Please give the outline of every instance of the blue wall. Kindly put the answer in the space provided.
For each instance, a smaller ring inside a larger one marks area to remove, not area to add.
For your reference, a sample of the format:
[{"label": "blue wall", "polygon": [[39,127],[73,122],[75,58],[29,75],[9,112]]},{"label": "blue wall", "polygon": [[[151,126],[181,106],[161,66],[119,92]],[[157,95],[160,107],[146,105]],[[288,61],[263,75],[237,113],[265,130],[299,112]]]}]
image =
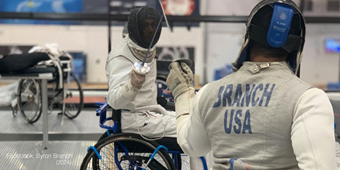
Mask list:
[{"label": "blue wall", "polygon": [[[41,12],[42,13],[78,13],[83,11],[83,0],[0,0],[0,12],[32,12],[37,13]],[[30,24],[68,24],[72,23],[74,24],[75,22],[66,21],[60,22],[62,21],[52,21],[36,20],[9,19],[5,20],[1,20],[0,23],[7,23]]]}]

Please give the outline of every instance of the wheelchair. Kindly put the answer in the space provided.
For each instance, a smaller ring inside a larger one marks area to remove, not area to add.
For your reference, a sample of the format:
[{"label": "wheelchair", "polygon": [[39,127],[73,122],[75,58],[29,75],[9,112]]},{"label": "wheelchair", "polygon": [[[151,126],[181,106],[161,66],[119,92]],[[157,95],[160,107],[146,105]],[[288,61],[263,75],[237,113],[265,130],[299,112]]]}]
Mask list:
[{"label": "wheelchair", "polygon": [[[112,117],[106,117],[109,106],[107,103],[103,103],[96,111],[96,115],[100,117],[99,126],[107,130],[100,138],[95,146],[90,146],[86,155],[81,165],[81,170],[135,170],[143,170],[147,169],[152,170],[181,170],[181,155],[183,151],[177,143],[177,138],[166,137],[154,141],[150,141],[143,138],[138,134],[128,133],[122,133],[121,128],[121,110],[112,110]],[[161,105],[168,110],[174,110],[174,103],[167,103],[167,105]],[[205,170],[208,170],[204,157],[200,157]],[[105,122],[113,120],[113,126],[106,125]],[[164,101],[164,99],[158,98],[158,101]]]},{"label": "wheelchair", "polygon": [[[83,107],[83,103],[84,99],[83,92],[81,85],[77,77],[71,73],[73,64],[72,56],[65,52],[63,52],[61,56],[57,57],[47,54],[49,56],[50,60],[42,65],[38,65],[32,68],[27,69],[24,73],[52,73],[55,78],[52,80],[48,81],[48,106],[50,112],[56,107],[61,109],[61,113],[63,113],[70,119],[77,117],[81,111]],[[26,78],[28,79],[20,79],[17,91],[17,110],[13,109],[13,113],[18,111],[21,112],[26,121],[30,123],[35,123],[40,117],[42,113],[42,104],[41,81],[33,79]],[[72,80],[76,83],[74,89],[70,90],[70,80]],[[77,98],[72,96],[77,93]]]}]

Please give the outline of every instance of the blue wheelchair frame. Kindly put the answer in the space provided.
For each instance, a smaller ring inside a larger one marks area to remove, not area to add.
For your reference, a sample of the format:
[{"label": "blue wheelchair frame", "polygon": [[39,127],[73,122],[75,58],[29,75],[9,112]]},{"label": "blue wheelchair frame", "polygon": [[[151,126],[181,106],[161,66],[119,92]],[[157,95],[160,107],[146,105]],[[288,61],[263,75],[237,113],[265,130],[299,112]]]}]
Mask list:
[{"label": "blue wheelchair frame", "polygon": [[[99,126],[104,129],[107,129],[106,133],[107,133],[109,137],[111,134],[108,130],[112,130],[114,134],[118,133],[118,126],[116,121],[113,121],[113,117],[108,117],[106,116],[107,112],[107,108],[110,107],[107,103],[96,103],[96,106],[100,106],[99,109],[96,109],[96,116],[99,116],[100,118],[99,122]],[[172,154],[172,156],[173,162],[176,168],[178,168],[178,163],[177,158],[178,154],[181,154],[181,151],[169,151],[166,146],[160,145],[159,145],[150,158],[146,166],[148,165],[148,164],[154,157],[159,150],[160,149],[165,149],[168,153]],[[123,170],[120,165],[121,161],[118,161],[118,148],[115,147],[114,152],[114,156],[115,162],[119,170]],[[100,160],[102,158],[96,148],[92,146],[88,147],[88,151],[92,149]],[[204,157],[200,157],[201,160],[204,168],[204,170],[208,170],[207,164],[205,159]],[[124,151],[126,156],[128,155],[128,150],[124,145],[119,142],[116,143],[120,146],[121,146]],[[115,124],[112,126],[105,125],[105,122],[112,120]],[[144,167],[141,169],[143,170],[146,168]],[[133,164],[132,161],[131,164]]]}]

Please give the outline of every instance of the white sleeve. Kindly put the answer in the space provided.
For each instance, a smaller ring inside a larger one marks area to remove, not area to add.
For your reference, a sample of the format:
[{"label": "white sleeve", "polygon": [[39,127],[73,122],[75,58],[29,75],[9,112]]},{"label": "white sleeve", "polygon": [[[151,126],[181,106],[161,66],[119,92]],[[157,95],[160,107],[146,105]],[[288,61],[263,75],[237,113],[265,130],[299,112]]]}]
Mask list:
[{"label": "white sleeve", "polygon": [[106,68],[106,72],[108,80],[109,89],[107,97],[107,101],[109,105],[115,109],[125,109],[125,108],[131,101],[123,96],[122,91],[122,89],[127,82],[130,81],[132,67],[132,63],[123,57],[116,57],[108,62]]},{"label": "white sleeve", "polygon": [[301,96],[296,104],[294,112],[295,114],[293,119],[293,123],[291,131],[291,137],[293,149],[297,159],[299,168],[302,170],[336,170],[335,138],[334,129],[334,113],[331,104],[327,95],[321,90],[316,88],[315,88],[313,88],[308,90]]},{"label": "white sleeve", "polygon": [[177,140],[184,153],[190,156],[191,157],[198,157],[203,156],[210,152],[211,150],[211,145],[209,139],[208,134],[205,128],[201,119],[198,107],[198,104],[200,100],[200,97],[202,93],[207,85],[201,89],[195,97],[193,101],[193,107],[192,107],[189,115],[184,115],[177,119]]}]

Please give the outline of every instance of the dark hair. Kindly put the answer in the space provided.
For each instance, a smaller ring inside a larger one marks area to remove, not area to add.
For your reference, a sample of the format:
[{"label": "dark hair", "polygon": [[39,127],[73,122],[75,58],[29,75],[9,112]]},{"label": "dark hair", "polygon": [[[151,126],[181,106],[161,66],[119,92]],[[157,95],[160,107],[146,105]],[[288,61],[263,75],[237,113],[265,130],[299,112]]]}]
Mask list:
[{"label": "dark hair", "polygon": [[[250,40],[250,52],[256,55],[261,55],[267,58],[283,58],[287,57],[289,53],[288,52],[281,48],[275,48],[268,45],[256,42],[257,41]],[[251,22],[252,24],[263,28],[267,30],[269,30],[270,25],[272,17],[273,9],[271,6],[267,5],[259,10],[254,16]],[[293,18],[289,34],[296,35],[300,36],[299,35],[301,34],[300,23],[300,19],[298,15],[294,15]]]}]

